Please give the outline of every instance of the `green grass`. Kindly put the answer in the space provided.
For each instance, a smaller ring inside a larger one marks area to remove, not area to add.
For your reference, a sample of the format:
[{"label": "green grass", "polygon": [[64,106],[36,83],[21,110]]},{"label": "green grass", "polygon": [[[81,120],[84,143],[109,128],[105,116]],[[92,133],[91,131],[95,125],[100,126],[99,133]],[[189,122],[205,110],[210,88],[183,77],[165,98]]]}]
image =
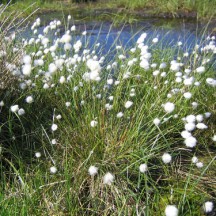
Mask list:
[{"label": "green grass", "polygon": [[[184,52],[182,48],[177,46],[162,48],[163,39],[157,44],[151,44],[152,37],[145,38],[145,44],[149,45],[148,51],[152,54],[151,63],[157,63],[157,68],[150,68],[146,70],[140,67],[140,51],[138,47],[134,53],[124,47],[118,50],[111,61],[104,62],[100,73],[101,81],[83,81],[83,74],[89,70],[85,60],[77,61],[75,67],[73,63],[69,66],[65,63],[50,78],[38,73],[40,69],[45,72],[49,70],[49,64],[54,62],[54,58],[50,52],[43,54],[44,66],[34,66],[30,76],[14,78],[4,63],[9,62],[15,64],[17,69],[21,70],[23,55],[30,55],[46,48],[40,43],[25,46],[18,40],[5,40],[8,31],[4,30],[1,34],[0,44],[1,50],[6,49],[7,57],[1,57],[1,71],[8,80],[6,88],[1,89],[0,98],[6,104],[1,108],[0,131],[1,138],[0,143],[1,148],[0,159],[0,215],[163,215],[167,204],[177,205],[180,216],[195,215],[203,215],[202,204],[209,199],[215,201],[215,144],[212,139],[216,131],[215,122],[216,115],[215,98],[215,88],[206,84],[206,78],[215,76],[215,62],[205,63],[205,73],[199,74],[195,72],[204,59],[212,59],[213,53],[201,53],[195,48],[189,57],[183,57]],[[203,121],[209,128],[205,130],[195,130],[194,135],[198,141],[197,147],[191,149],[186,147],[180,134],[184,127],[182,118],[190,114],[203,114],[211,111],[211,117]],[[170,70],[170,62],[177,58],[184,63],[180,70],[190,67],[192,71],[191,76],[200,82],[200,86],[186,86],[182,83],[175,83],[176,73]],[[166,77],[152,75],[162,62],[166,62],[168,66],[161,71],[168,73]],[[108,171],[116,176],[112,185],[103,184],[103,177]],[[169,101],[175,103],[175,109],[173,113],[166,113],[161,105]],[[26,111],[23,116],[11,112],[10,107],[17,104]],[[204,168],[198,169],[190,160],[195,154],[204,164]],[[162,156],[166,151],[172,155],[172,162],[168,164],[163,163]],[[98,174],[93,177],[88,174],[88,170],[91,165],[98,167]],[[104,88],[109,78],[120,81],[119,85],[113,85],[109,88]],[[95,52],[90,52],[90,58],[97,55],[99,60],[102,55],[101,49],[97,52],[96,41],[93,48]],[[145,173],[140,173],[139,165],[146,162],[149,170]],[[67,77],[72,74],[71,80],[62,84],[58,81],[62,75]],[[65,60],[69,61],[71,57],[76,57],[73,49],[66,53]],[[180,92],[167,99],[167,95],[175,88],[179,88]],[[193,96],[189,101],[183,97],[183,92],[191,92]],[[58,46],[55,53],[58,57],[64,53],[62,46]],[[33,96],[34,102],[29,104],[24,101],[29,94]],[[155,118],[161,118],[161,123],[158,127],[152,123]],[[133,105],[127,110],[124,105],[128,100],[133,101]],[[99,124],[95,127],[89,126],[92,120],[96,120]],[[198,108],[194,110],[191,105],[194,100],[198,103]],[[58,129],[54,131],[50,130],[53,123],[58,124]],[[57,167],[57,172],[53,174],[49,173],[52,166]],[[23,90],[19,88],[20,83],[30,84]],[[111,110],[104,109],[107,103],[114,105]],[[43,88],[45,82],[54,86],[47,89]],[[88,36],[82,46],[88,49]],[[111,72],[106,66],[116,63]],[[121,118],[115,117],[120,111],[125,115]],[[129,95],[134,87],[136,95],[133,97]],[[128,62],[134,58],[135,63],[128,67]],[[40,152],[42,156],[38,158],[34,157],[36,152]],[[117,57],[124,54],[127,58],[122,60]],[[14,47],[18,47],[19,53],[12,51]],[[108,96],[114,96],[114,101],[109,101]],[[56,138],[57,144],[53,145],[51,140]],[[71,102],[70,106],[66,108],[65,102]],[[59,120],[55,117],[59,114],[63,117]],[[126,72],[130,72],[130,76],[125,78]],[[79,86],[78,91],[73,90],[75,86]],[[72,45],[77,41],[72,37]],[[102,95],[101,99],[96,98],[98,94]],[[47,47],[52,46],[52,39]],[[32,60],[40,58],[35,55]],[[110,50],[105,56],[107,60]],[[116,41],[113,46],[118,45]]]},{"label": "green grass", "polygon": [[[166,17],[182,17],[188,18],[195,17],[201,20],[206,19],[215,18],[216,4],[216,0],[208,0],[204,1],[198,0],[161,0],[163,1],[155,0],[119,0],[115,1],[111,0],[107,1],[101,0],[95,1],[81,1],[78,3],[75,1],[45,1],[35,0],[37,1],[30,0],[25,1],[16,1],[11,3],[7,11],[10,12],[18,11],[22,11],[23,13],[22,16],[27,16],[39,8],[38,13],[43,13],[51,11],[63,11],[67,13],[71,13],[77,16],[83,16],[79,13],[94,11],[96,9],[100,10],[113,9],[113,13],[117,13],[121,15],[127,14],[127,16],[130,15],[133,19],[133,16],[139,16],[147,13],[149,17],[156,16],[160,17],[163,15]],[[27,7],[28,6],[30,7],[23,12],[23,9]]]}]

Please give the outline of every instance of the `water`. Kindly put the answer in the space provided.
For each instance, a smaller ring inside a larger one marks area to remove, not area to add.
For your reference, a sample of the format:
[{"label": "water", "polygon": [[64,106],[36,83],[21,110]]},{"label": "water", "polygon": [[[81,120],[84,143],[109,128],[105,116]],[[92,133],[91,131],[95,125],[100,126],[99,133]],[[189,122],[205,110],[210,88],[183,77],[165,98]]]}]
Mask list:
[{"label": "water", "polygon": [[[115,25],[111,22],[106,20],[104,21],[93,18],[88,19],[78,18],[80,19],[70,21],[70,28],[74,23],[76,26],[76,33],[74,37],[73,36],[74,41],[79,39],[83,41],[87,39],[90,47],[94,44],[98,43],[102,44],[103,48],[103,52],[109,52],[115,41],[115,45],[121,45],[125,47],[129,47],[133,46],[140,35],[144,32],[148,33],[149,44],[153,38],[157,37],[162,41],[161,46],[166,47],[170,47],[175,46],[177,42],[181,41],[185,50],[190,50],[190,48],[199,43],[203,36],[203,32],[208,34],[209,28],[205,32],[204,25],[198,24],[195,20],[171,19],[162,19],[154,18],[138,19],[132,24],[123,24]],[[39,33],[43,34],[43,25],[48,24],[51,20],[58,19],[62,19],[62,13],[51,13],[47,15],[41,15],[42,25],[39,29]],[[29,38],[33,36],[29,26],[21,35]],[[61,29],[60,34],[64,34],[66,29],[62,26]],[[88,32],[85,38],[82,34],[83,30]],[[54,33],[50,33],[49,37],[54,37]]]}]

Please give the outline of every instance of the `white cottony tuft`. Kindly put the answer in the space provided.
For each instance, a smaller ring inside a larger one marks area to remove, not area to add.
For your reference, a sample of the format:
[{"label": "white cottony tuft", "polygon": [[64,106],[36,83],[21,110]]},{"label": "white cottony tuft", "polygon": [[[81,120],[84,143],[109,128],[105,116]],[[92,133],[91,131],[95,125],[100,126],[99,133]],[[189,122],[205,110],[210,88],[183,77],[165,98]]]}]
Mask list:
[{"label": "white cottony tuft", "polygon": [[18,115],[21,116],[25,114],[25,110],[22,108],[18,110]]},{"label": "white cottony tuft", "polygon": [[198,163],[198,158],[195,156],[193,156],[192,159],[192,163],[196,163],[194,164]]},{"label": "white cottony tuft", "polygon": [[200,114],[196,116],[197,123],[198,122],[202,122],[204,119],[203,115]]},{"label": "white cottony tuft", "polygon": [[61,76],[59,80],[59,81],[61,84],[65,83],[66,79],[64,76]]},{"label": "white cottony tuft", "polygon": [[213,202],[209,201],[208,201],[204,203],[203,208],[205,212],[205,213],[209,213],[212,212],[212,211],[214,207],[214,206]]},{"label": "white cottony tuft", "polygon": [[92,120],[90,124],[92,128],[93,127],[96,127],[98,123],[97,121],[93,120]]},{"label": "white cottony tuft", "polygon": [[158,38],[153,38],[152,42],[155,43],[159,42],[158,41]]},{"label": "white cottony tuft", "polygon": [[125,107],[126,109],[130,108],[133,104],[133,102],[132,101],[128,101],[125,103]]},{"label": "white cottony tuft", "polygon": [[76,26],[74,24],[71,28],[71,31],[75,31],[76,30]]},{"label": "white cottony tuft", "polygon": [[185,126],[185,130],[189,131],[189,132],[193,131],[196,127],[197,126],[193,123],[186,123]]},{"label": "white cottony tuft", "polygon": [[124,114],[121,112],[120,111],[117,115],[117,118],[122,118]]},{"label": "white cottony tuft", "polygon": [[98,168],[94,166],[90,166],[88,170],[89,174],[89,175],[94,176],[98,173]]},{"label": "white cottony tuft", "polygon": [[186,99],[190,99],[192,96],[193,95],[189,92],[185,92],[183,95]]},{"label": "white cottony tuft", "polygon": [[4,105],[4,101],[0,101],[0,107],[3,107]]},{"label": "white cottony tuft", "polygon": [[33,97],[32,96],[28,96],[26,99],[26,102],[30,104],[31,103],[33,102]]},{"label": "white cottony tuft", "polygon": [[164,153],[162,157],[162,161],[166,164],[170,163],[172,159],[171,155],[167,153]]},{"label": "white cottony tuft", "polygon": [[103,183],[106,184],[111,185],[113,183],[114,179],[114,175],[109,172],[105,174],[103,178]]},{"label": "white cottony tuft", "polygon": [[187,147],[192,148],[196,146],[197,141],[195,137],[191,136],[187,138],[186,137],[185,141],[184,141]]},{"label": "white cottony tuft", "polygon": [[208,118],[212,115],[211,114],[210,112],[207,112],[203,114],[206,116],[204,117]]},{"label": "white cottony tuft", "polygon": [[165,215],[168,216],[178,216],[178,210],[176,206],[174,205],[168,205],[165,210]]},{"label": "white cottony tuft", "polygon": [[186,115],[186,120],[188,123],[192,123],[196,121],[196,116],[194,115],[188,115],[187,117]]},{"label": "white cottony tuft", "polygon": [[15,112],[14,113],[18,111],[19,110],[19,106],[18,105],[14,105],[10,107],[11,112]]},{"label": "white cottony tuft", "polygon": [[203,123],[199,123],[195,126],[199,129],[207,129],[209,127]]},{"label": "white cottony tuft", "polygon": [[41,153],[40,152],[36,152],[35,155],[36,158],[40,158],[41,157]]},{"label": "white cottony tuft", "polygon": [[170,102],[166,102],[168,103],[164,104],[164,108],[165,112],[169,113],[173,112],[175,108],[175,104]]},{"label": "white cottony tuft", "polygon": [[49,70],[48,68],[49,72],[49,73],[53,74],[54,73],[57,71],[57,67],[54,63],[50,63],[52,64],[49,64]]},{"label": "white cottony tuft", "polygon": [[25,64],[22,69],[23,75],[28,76],[30,76],[32,68],[30,64]]},{"label": "white cottony tuft", "polygon": [[56,131],[58,127],[56,124],[52,124],[51,129],[52,131]]},{"label": "white cottony tuft", "polygon": [[72,104],[69,102],[67,102],[65,103],[66,107],[68,107]]},{"label": "white cottony tuft", "polygon": [[64,34],[60,40],[62,43],[69,43],[70,42],[72,38],[69,34],[65,34],[65,36]]},{"label": "white cottony tuft", "polygon": [[87,62],[87,67],[92,71],[100,71],[101,69],[99,62],[100,61],[92,60],[94,59],[89,59]]},{"label": "white cottony tuft", "polygon": [[213,87],[216,87],[216,79],[211,78],[207,78],[206,81],[206,83]]},{"label": "white cottony tuft", "polygon": [[192,102],[192,108],[195,109],[198,107],[198,103],[196,102]]},{"label": "white cottony tuft", "polygon": [[203,163],[201,162],[197,162],[196,164],[197,168],[202,168],[203,167]]},{"label": "white cottony tuft", "polygon": [[52,139],[51,142],[54,146],[57,142],[56,139]]},{"label": "white cottony tuft", "polygon": [[205,71],[205,67],[203,66],[201,66],[197,68],[196,71],[198,73],[203,73]]},{"label": "white cottony tuft", "polygon": [[50,168],[50,172],[53,174],[55,174],[57,172],[57,168],[54,166]]},{"label": "white cottony tuft", "polygon": [[157,126],[159,126],[160,122],[161,122],[159,118],[155,118],[153,121],[153,123]]},{"label": "white cottony tuft", "polygon": [[186,139],[187,138],[192,136],[192,134],[186,130],[185,130],[181,132],[181,136]]},{"label": "white cottony tuft", "polygon": [[31,56],[27,55],[26,54],[23,58],[23,63],[26,64],[31,64]]},{"label": "white cottony tuft", "polygon": [[145,173],[148,169],[147,164],[141,164],[139,167],[139,169],[141,173]]}]

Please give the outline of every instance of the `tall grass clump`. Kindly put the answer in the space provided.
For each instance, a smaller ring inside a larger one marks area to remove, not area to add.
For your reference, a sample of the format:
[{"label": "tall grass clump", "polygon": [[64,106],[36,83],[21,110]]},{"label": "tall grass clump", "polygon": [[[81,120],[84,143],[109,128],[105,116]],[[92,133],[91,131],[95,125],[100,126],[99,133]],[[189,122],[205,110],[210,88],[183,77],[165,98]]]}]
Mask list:
[{"label": "tall grass clump", "polygon": [[[23,50],[15,67],[8,72],[8,77],[15,76],[17,84],[15,97],[9,94],[10,88],[1,92],[1,115],[8,117],[1,119],[1,187],[0,208],[3,215],[165,215],[169,216],[184,215],[200,215],[212,213],[215,209],[215,147],[216,137],[215,118],[216,114],[215,99],[215,37],[208,37],[188,50],[181,41],[171,48],[163,47],[158,37],[151,38],[144,32],[140,32],[140,36],[132,47],[126,48],[116,42],[106,55],[103,49],[104,44],[96,42],[92,46],[88,39],[88,32],[84,31],[81,38],[76,37],[76,26],[70,24],[71,15],[65,26],[65,31],[61,34],[62,24],[59,20],[52,21],[40,31],[41,21],[38,17],[31,27],[33,38],[23,38],[12,45]],[[2,56],[0,61],[5,62]]]},{"label": "tall grass clump", "polygon": [[176,16],[178,12],[179,13],[189,13],[194,12],[196,13],[198,18],[210,18],[215,16],[216,5],[216,1],[214,0],[200,1],[202,0],[185,0],[183,1],[175,0],[132,0],[134,1],[127,0],[119,0],[115,1],[109,1],[115,5],[118,5],[119,7],[123,7],[127,8],[131,10],[138,10],[142,9],[147,10],[145,9],[152,11],[153,14],[162,13],[168,13],[166,12],[173,14],[173,16]]}]

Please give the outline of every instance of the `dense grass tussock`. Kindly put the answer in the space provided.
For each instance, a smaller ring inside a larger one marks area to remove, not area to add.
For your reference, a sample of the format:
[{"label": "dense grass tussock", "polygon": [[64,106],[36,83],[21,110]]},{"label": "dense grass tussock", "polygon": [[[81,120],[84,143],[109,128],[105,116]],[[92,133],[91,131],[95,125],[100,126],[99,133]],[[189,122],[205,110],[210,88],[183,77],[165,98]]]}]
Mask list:
[{"label": "dense grass tussock", "polygon": [[[13,46],[7,46],[6,51],[3,41],[5,37],[1,38],[1,71],[5,70],[9,79],[16,80],[12,88],[8,87],[1,90],[1,118],[0,122],[1,144],[1,185],[0,210],[3,215],[163,215],[169,216],[214,214],[215,210],[215,173],[216,116],[215,91],[216,83],[214,57],[216,50],[214,37],[209,37],[187,50],[180,41],[173,48],[162,48],[159,38],[151,38],[143,31],[133,47],[126,49],[116,42],[110,50],[114,54],[111,59],[104,55],[103,45],[96,42],[92,47],[88,42],[88,32],[84,32],[79,40],[76,36],[76,26],[71,26],[69,15],[65,33],[61,34],[62,25],[60,21],[54,20],[39,33],[40,19],[38,18],[32,25],[32,38],[24,38],[20,41],[12,38]],[[12,50],[20,52],[15,64],[10,56]],[[14,67],[7,67],[13,63]]]}]

